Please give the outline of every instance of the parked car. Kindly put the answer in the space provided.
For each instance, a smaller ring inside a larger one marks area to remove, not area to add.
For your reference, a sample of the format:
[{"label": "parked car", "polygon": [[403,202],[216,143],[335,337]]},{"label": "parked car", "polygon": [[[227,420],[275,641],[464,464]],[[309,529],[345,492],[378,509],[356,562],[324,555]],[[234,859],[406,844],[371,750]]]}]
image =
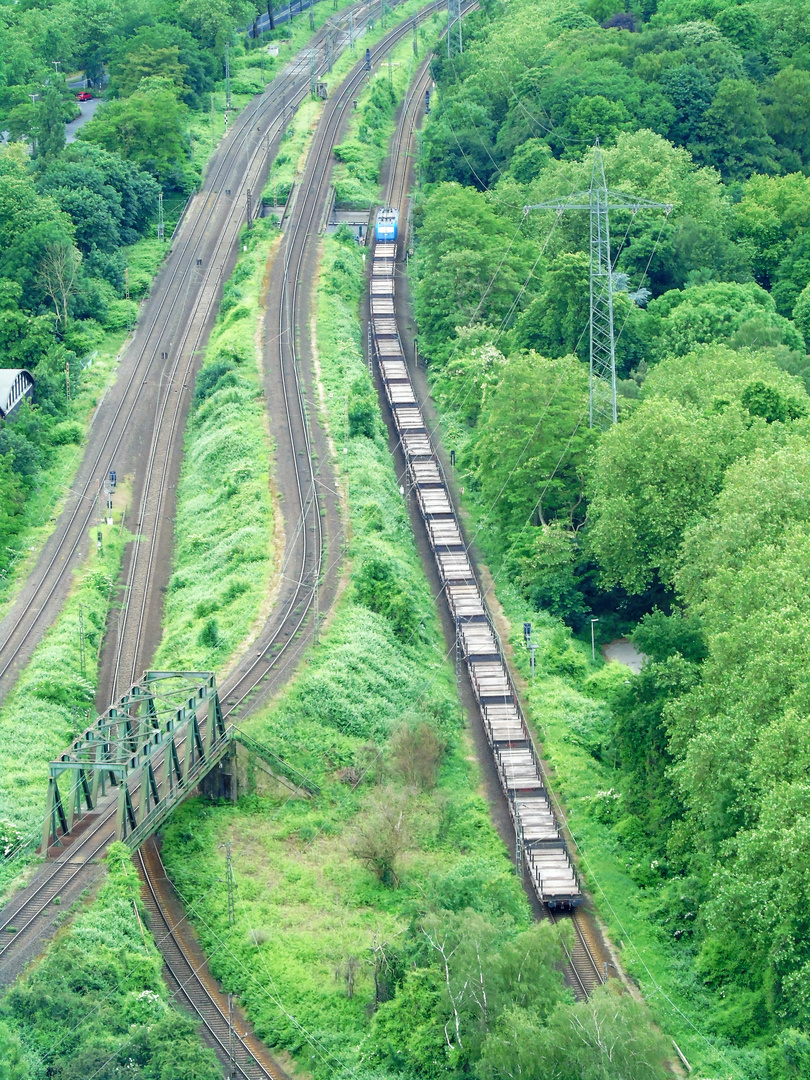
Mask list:
[{"label": "parked car", "polygon": [[85,102],[93,99],[93,94],[90,92],[85,90],[78,93],[76,97],[79,102]]}]

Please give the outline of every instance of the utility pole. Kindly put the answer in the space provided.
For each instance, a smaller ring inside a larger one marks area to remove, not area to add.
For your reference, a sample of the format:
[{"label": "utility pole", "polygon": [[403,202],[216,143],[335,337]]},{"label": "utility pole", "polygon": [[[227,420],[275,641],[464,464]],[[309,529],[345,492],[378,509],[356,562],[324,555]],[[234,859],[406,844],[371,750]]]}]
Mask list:
[{"label": "utility pole", "polygon": [[386,9],[385,0],[380,0],[380,12],[381,28],[384,28],[385,24],[384,20],[385,20]]},{"label": "utility pole", "polygon": [[55,65],[55,73],[57,77],[59,73],[59,66],[61,63],[61,61],[56,60],[51,62]]},{"label": "utility pole", "polygon": [[80,671],[82,678],[86,678],[86,661],[85,640],[83,610],[83,606],[80,602],[79,607],[79,642],[80,664]]},{"label": "utility pole", "polygon": [[66,400],[69,405],[71,399],[70,382],[70,376],[69,361],[65,361],[65,366],[66,394]]},{"label": "utility pole", "polygon": [[251,189],[248,187],[246,196],[247,208],[247,225],[248,229],[252,229],[252,198]]},{"label": "utility pole", "polygon": [[158,211],[157,234],[158,240],[165,241],[165,228],[163,202],[163,194],[162,191],[158,193]]},{"label": "utility pole", "polygon": [[354,13],[353,8],[350,12],[350,48],[353,53],[354,50]]},{"label": "utility pole", "polygon": [[634,216],[640,209],[658,209],[669,215],[673,208],[672,204],[655,202],[612,190],[607,187],[601,150],[598,139],[594,147],[591,180],[588,191],[573,192],[569,198],[524,207],[524,215],[534,209],[554,209],[560,217],[565,210],[586,210],[590,216],[590,308],[589,315],[590,337],[589,426],[604,429],[617,422],[615,339],[613,315],[613,269],[610,250],[609,210],[627,210]]},{"label": "utility pole", "polygon": [[226,114],[231,108],[231,90],[230,77],[229,54],[229,43],[226,42],[225,51],[225,70],[226,92]]},{"label": "utility pole", "polygon": [[315,50],[311,48],[310,53],[310,91],[312,98],[316,98],[316,85],[315,62]]},{"label": "utility pole", "polygon": [[388,64],[389,86],[393,92],[393,79],[392,58],[389,51],[388,60]]},{"label": "utility pole", "polygon": [[331,31],[327,33],[326,44],[327,67],[329,72],[331,72],[333,67],[332,38],[332,34]]},{"label": "utility pole", "polygon": [[413,52],[415,57],[418,56],[417,26],[417,20],[414,16],[413,25]]},{"label": "utility pole", "polygon": [[309,18],[310,30],[314,30],[315,26],[314,19],[314,12],[312,7],[310,5],[309,12]]}]

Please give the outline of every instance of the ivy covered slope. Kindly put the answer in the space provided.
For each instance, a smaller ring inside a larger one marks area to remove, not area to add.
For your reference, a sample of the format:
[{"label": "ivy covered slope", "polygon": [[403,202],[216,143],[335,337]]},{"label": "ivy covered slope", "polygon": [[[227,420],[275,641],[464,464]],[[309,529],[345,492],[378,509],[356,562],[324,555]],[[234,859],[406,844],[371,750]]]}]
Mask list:
[{"label": "ivy covered slope", "polygon": [[139,1080],[220,1080],[223,1073],[213,1053],[201,1045],[195,1022],[170,1007],[161,974],[162,959],[147,928],[139,894],[140,881],[125,844],[113,844],[107,854],[107,875],[93,904],[78,915],[69,929],[61,932],[43,960],[25,974],[0,1002],[0,1075],[11,1080],[37,1080],[45,1076],[60,1080],[83,1080],[124,1076]]},{"label": "ivy covered slope", "polygon": [[[178,809],[164,835],[163,858],[189,907],[216,974],[241,997],[263,1040],[290,1053],[316,1078],[345,1070],[366,1077],[500,1076],[520,1068],[527,1077],[539,1076],[532,1062],[555,1060],[561,1077],[577,1078],[586,1067],[619,1077],[635,1062],[636,1077],[660,1076],[662,1048],[638,1005],[605,992],[586,1007],[572,1004],[561,982],[560,928],[534,923],[507,854],[492,826],[456,699],[452,666],[446,661],[434,604],[422,573],[361,347],[357,305],[365,285],[360,254],[350,237],[326,240],[317,306],[318,353],[328,414],[338,445],[338,464],[350,514],[349,582],[334,614],[298,677],[276,704],[249,722],[247,730],[318,784],[321,794],[306,799],[287,792],[244,796],[236,807],[190,802]],[[236,925],[229,929],[223,864],[225,842],[230,840],[236,881]],[[591,1039],[596,1028],[606,1023],[624,1048],[614,1064],[604,1060]]]},{"label": "ivy covered slope", "polygon": [[[437,60],[438,103],[426,127],[417,226],[419,333],[448,447],[456,449],[471,532],[490,563],[513,626],[533,620],[540,674],[528,697],[569,801],[597,898],[626,948],[626,961],[702,1070],[773,1080],[810,1074],[810,956],[803,899],[810,893],[806,736],[808,608],[803,571],[810,514],[807,491],[810,420],[810,146],[808,139],[810,8],[793,0],[741,4],[663,0],[616,11],[609,2],[535,4],[520,1],[469,16],[464,54]],[[588,216],[522,210],[588,188],[598,135],[609,187],[672,206],[671,211],[611,212],[620,423],[603,434],[588,428]],[[647,661],[640,674],[590,662],[590,626],[600,640],[630,632]]]}]

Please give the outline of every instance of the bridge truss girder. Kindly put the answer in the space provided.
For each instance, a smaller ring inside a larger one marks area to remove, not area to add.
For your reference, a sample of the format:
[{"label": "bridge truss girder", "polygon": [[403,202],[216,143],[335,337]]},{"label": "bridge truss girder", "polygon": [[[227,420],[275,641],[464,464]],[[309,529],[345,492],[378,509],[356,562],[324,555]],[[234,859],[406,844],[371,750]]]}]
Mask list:
[{"label": "bridge truss girder", "polygon": [[116,839],[125,841],[135,848],[158,827],[172,809],[228,752],[234,731],[225,725],[213,672],[146,672],[140,681],[50,764],[46,814],[43,828],[42,853],[74,831],[86,813],[95,811],[109,788],[117,788]]}]

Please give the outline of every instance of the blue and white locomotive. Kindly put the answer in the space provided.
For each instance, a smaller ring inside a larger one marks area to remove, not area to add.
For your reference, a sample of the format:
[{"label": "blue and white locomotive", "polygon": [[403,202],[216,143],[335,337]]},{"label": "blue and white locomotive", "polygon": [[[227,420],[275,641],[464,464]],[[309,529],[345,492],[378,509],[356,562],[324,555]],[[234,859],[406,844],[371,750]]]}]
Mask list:
[{"label": "blue and white locomotive", "polygon": [[398,234],[398,209],[394,207],[383,207],[377,212],[375,231],[375,238],[377,242],[396,242]]}]

